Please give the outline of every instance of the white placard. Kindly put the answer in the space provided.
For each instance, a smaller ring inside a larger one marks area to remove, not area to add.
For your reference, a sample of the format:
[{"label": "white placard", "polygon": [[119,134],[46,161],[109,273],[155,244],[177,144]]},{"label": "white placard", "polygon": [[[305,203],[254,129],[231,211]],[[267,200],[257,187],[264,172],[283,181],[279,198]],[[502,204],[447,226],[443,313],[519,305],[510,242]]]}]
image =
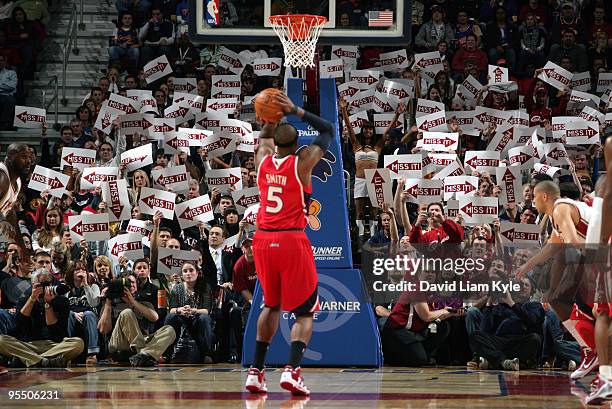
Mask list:
[{"label": "white placard", "polygon": [[319,66],[320,78],[344,78],[344,64],[343,60],[339,59],[333,59],[326,61],[320,61]]},{"label": "white placard", "polygon": [[186,133],[177,131],[175,132],[170,132],[165,134],[164,137],[163,149],[166,154],[178,154],[182,152],[189,152],[190,141]]},{"label": "white placard", "polygon": [[197,82],[196,78],[174,78],[173,84],[174,92],[197,93]]},{"label": "white placard", "polygon": [[597,87],[596,92],[598,93],[602,93],[606,91],[608,89],[612,88],[612,73],[610,72],[600,72],[598,78],[597,83]]},{"label": "white placard", "polygon": [[128,233],[115,236],[108,241],[108,252],[116,263],[120,257],[125,257],[130,260],[134,261],[144,257],[143,242],[143,236],[135,233]]},{"label": "white placard", "polygon": [[476,128],[484,130],[491,124],[495,124],[496,126],[500,126],[509,119],[511,115],[511,111],[503,111],[485,107],[477,106],[475,110],[475,116],[474,114]]},{"label": "white placard", "polygon": [[434,202],[441,202],[444,188],[442,180],[432,179],[407,179],[405,185],[405,189],[412,197],[408,199],[413,203],[421,205],[427,205]]},{"label": "white placard", "polygon": [[112,167],[89,167],[83,170],[80,185],[81,189],[88,190],[93,189],[99,186],[104,182],[107,182],[113,180],[117,180],[119,177],[119,167]]},{"label": "white placard", "polygon": [[508,154],[508,159],[511,166],[517,166],[523,169],[527,169],[532,167],[535,160],[533,156],[533,149],[529,146],[520,146],[509,149]]},{"label": "white placard", "polygon": [[446,111],[447,123],[450,123],[453,118],[457,121],[457,124],[464,134],[475,135],[479,135],[480,131],[476,129],[474,115],[474,111]]},{"label": "white placard", "polygon": [[458,197],[459,207],[459,212],[463,218],[465,223],[469,225],[492,223],[498,216],[498,197],[462,196]]},{"label": "white placard", "polygon": [[97,153],[95,149],[87,149],[73,148],[63,147],[61,153],[61,158],[60,169],[63,170],[65,166],[71,166],[81,171],[85,169],[90,167],[95,166],[96,157]]},{"label": "white placard", "polygon": [[225,47],[221,47],[221,53],[219,61],[218,66],[228,69],[235,74],[240,75],[244,69],[250,62],[246,58],[241,56]]},{"label": "white placard", "polygon": [[571,88],[578,91],[587,92],[591,89],[591,76],[589,70],[581,73],[575,73],[572,78]]},{"label": "white placard", "polygon": [[509,124],[504,124],[500,127],[496,128],[496,132],[494,136],[489,143],[486,149],[488,151],[496,151],[501,152],[502,158],[507,152],[510,148],[514,147],[515,143],[515,137],[514,132],[515,128]]},{"label": "white placard", "polygon": [[151,164],[153,163],[153,159],[152,144],[146,144],[136,148],[126,151],[121,154],[121,164],[126,164],[126,172],[131,172],[135,170]]},{"label": "white placard", "polygon": [[177,193],[183,193],[189,190],[188,182],[189,180],[189,174],[186,169],[186,165],[180,165],[167,168],[151,170],[152,181],[155,187],[168,190]]},{"label": "white placard", "polygon": [[151,90],[129,89],[126,92],[127,97],[136,101],[140,102],[140,112],[143,113],[150,112],[157,113],[157,103],[155,99]]},{"label": "white placard", "polygon": [[386,94],[378,91],[375,91],[374,97],[372,101],[372,108],[377,112],[382,113],[395,112],[394,104],[392,104]]},{"label": "white placard", "polygon": [[549,176],[554,178],[557,173],[563,173],[563,169],[556,167],[539,163],[535,163],[534,165],[534,169],[537,173],[541,173],[549,175]]},{"label": "white placard", "polygon": [[594,109],[589,106],[585,106],[579,116],[583,119],[587,121],[596,121],[600,123],[601,124],[603,124],[605,120],[605,115],[598,111],[599,110]]},{"label": "white placard", "polygon": [[[417,154],[384,155],[384,168],[389,170],[391,179],[397,179],[400,177],[420,179],[424,177],[424,168],[423,164],[425,155],[419,153]],[[435,172],[435,165],[432,164],[432,167]]]},{"label": "white placard", "polygon": [[126,233],[134,233],[142,235],[144,237],[149,237],[153,229],[153,225],[150,221],[148,222],[144,220],[130,219],[130,220],[126,229]]},{"label": "white placard", "polygon": [[[209,130],[198,129],[186,128],[178,128],[176,134],[178,134],[180,139],[184,140],[185,138],[188,142],[188,146],[197,146],[199,147],[203,145],[205,140],[209,138],[213,135],[213,131]],[[178,147],[173,146],[173,148],[177,148]]]},{"label": "white placard", "polygon": [[220,112],[204,112],[195,114],[195,129],[209,129],[220,128],[222,119],[228,119],[228,114]]},{"label": "white placard", "polygon": [[458,162],[458,158],[457,154],[453,153],[428,153],[428,157],[430,158],[432,164],[436,165],[436,171],[439,171],[455,162]]},{"label": "white placard", "polygon": [[401,80],[385,80],[382,91],[384,93],[390,98],[394,98],[399,101],[414,97],[414,81],[410,80]]},{"label": "white placard", "polygon": [[393,204],[392,186],[390,173],[389,169],[365,169],[365,176],[367,189],[371,203],[375,207],[382,208],[384,203]]},{"label": "white placard", "polygon": [[115,110],[111,110],[108,106],[108,100],[104,100],[102,104],[99,112],[96,118],[94,125],[95,128],[107,135],[111,133],[113,122],[119,115]]},{"label": "white placard", "polygon": [[174,119],[164,118],[153,118],[152,125],[149,129],[149,139],[154,140],[163,141],[166,134],[174,132],[175,128],[175,123]]},{"label": "white placard", "polygon": [[163,248],[161,246],[158,251],[157,269],[157,273],[166,275],[181,274],[183,264],[188,262],[195,265],[201,255],[199,251],[193,251]]},{"label": "white placard", "polygon": [[488,84],[491,85],[502,83],[507,83],[509,80],[508,68],[498,66],[494,65],[488,65]]},{"label": "white placard", "polygon": [[68,216],[69,232],[74,243],[79,242],[83,239],[89,241],[105,241],[110,239],[109,222],[109,216],[106,212],[101,214],[88,214]]},{"label": "white placard", "polygon": [[240,214],[243,214],[246,209],[251,206],[255,204],[260,202],[259,191],[258,187],[252,187],[237,191],[231,192],[236,208]]},{"label": "white placard", "polygon": [[502,240],[502,244],[505,246],[518,247],[540,248],[540,227],[536,224],[513,223],[502,221],[500,227],[500,232]]},{"label": "white placard", "polygon": [[486,171],[494,175],[496,169],[499,165],[500,159],[500,152],[496,151],[467,151],[465,155],[464,164],[468,168],[481,172]]},{"label": "white placard", "polygon": [[355,81],[360,84],[364,84],[371,85],[376,83],[379,81],[381,73],[375,70],[351,70],[349,78],[350,81]]},{"label": "white placard", "polygon": [[449,176],[444,179],[444,200],[449,200],[453,198],[457,198],[463,196],[474,196],[478,189],[479,185],[479,177],[462,175],[460,176]]},{"label": "white placard", "polygon": [[528,128],[530,123],[530,117],[528,113],[524,110],[512,110],[510,116],[507,120],[508,124],[512,125],[513,127],[517,127]]},{"label": "white placard", "polygon": [[240,98],[241,92],[241,77],[238,75],[213,75],[212,80],[211,97],[215,99],[228,98]]},{"label": "white placard", "polygon": [[415,61],[413,67],[416,67],[422,70],[425,75],[424,78],[429,82],[433,82],[436,74],[444,69],[441,56],[438,50],[433,52],[423,53],[415,55]]},{"label": "white placard", "polygon": [[[389,127],[395,116],[395,113],[378,113],[373,115],[374,124],[375,132],[378,134],[383,134],[388,127]],[[397,119],[396,122],[392,128],[397,127],[401,128],[403,131],[404,114],[400,114]],[[367,116],[367,112],[362,111]]]},{"label": "white placard", "polygon": [[471,75],[470,75],[461,83],[462,89],[461,96],[468,100],[476,100],[478,94],[483,87],[478,80]]},{"label": "white placard", "polygon": [[185,100],[171,105],[164,110],[164,117],[168,119],[174,119],[175,126],[179,126],[184,123],[194,118],[194,114],[191,110],[191,105],[189,101]]},{"label": "white placard", "polygon": [[46,121],[46,110],[38,108],[26,106],[22,106],[16,105],[14,111],[14,117],[13,126],[19,128],[27,128],[32,129],[41,128]]},{"label": "white placard", "polygon": [[150,84],[168,75],[172,74],[173,70],[166,56],[163,55],[148,62],[143,68],[145,81]]},{"label": "white placard", "polygon": [[118,116],[118,115],[122,115],[138,113],[140,110],[140,102],[130,98],[121,96],[120,94],[112,93],[109,98],[106,102],[109,110]]},{"label": "white placard", "polygon": [[149,132],[153,125],[154,115],[149,113],[137,113],[124,115],[119,116],[121,133],[122,136],[139,134],[148,136]]},{"label": "white placard", "polygon": [[32,173],[28,187],[34,190],[41,192],[48,189],[50,195],[59,198],[61,198],[66,191],[70,177],[62,173],[37,165],[36,165]]},{"label": "white placard", "polygon": [[565,129],[566,145],[580,145],[584,144],[588,145],[595,144],[599,139],[599,122],[594,121],[574,120],[566,124]]},{"label": "white placard", "polygon": [[106,204],[106,211],[109,215],[109,220],[115,222],[113,221],[129,220],[131,217],[131,211],[132,209],[126,179],[118,179],[101,183],[102,195],[102,199]]},{"label": "white placard", "polygon": [[253,63],[253,68],[254,72],[258,77],[269,76],[278,76],[281,74],[282,64],[282,58],[261,58],[259,59],[255,59]]},{"label": "white placard", "polygon": [[225,98],[219,99],[211,98],[207,100],[206,107],[206,112],[212,112],[229,114],[233,114],[237,107],[238,103],[238,98]]},{"label": "white placard", "polygon": [[571,163],[564,145],[563,143],[548,143],[543,145],[544,153],[542,160],[544,163],[555,166],[569,166]]},{"label": "white placard", "polygon": [[357,65],[357,60],[360,56],[359,47],[354,45],[332,45],[331,59],[342,59],[348,67],[355,68]]},{"label": "white placard", "polygon": [[142,187],[140,193],[139,210],[144,214],[155,215],[156,211],[160,211],[165,219],[173,220],[174,215],[174,211],[176,199],[176,194],[162,190],[145,187]]},{"label": "white placard", "polygon": [[455,161],[446,166],[439,171],[434,175],[433,175],[432,179],[437,179],[444,180],[449,177],[454,176],[459,176],[464,175],[464,170],[462,166],[459,161]]},{"label": "white placard", "polygon": [[417,101],[416,114],[416,118],[438,112],[445,112],[445,104],[435,101],[428,100],[420,98]]},{"label": "white placard", "polygon": [[422,147],[423,150],[433,152],[447,152],[456,151],[458,147],[459,135],[458,133],[436,132],[428,132],[423,132]]},{"label": "white placard", "polygon": [[350,81],[339,85],[338,90],[339,96],[344,98],[348,101],[357,93],[362,89],[362,85],[355,81]]},{"label": "white placard", "polygon": [[206,175],[208,185],[210,189],[217,187],[222,193],[226,193],[230,192],[230,187],[233,186],[235,190],[241,190],[242,186],[241,167],[234,167],[236,168],[218,169],[207,170]]},{"label": "white placard", "polygon": [[446,116],[444,111],[441,111],[419,117],[416,118],[417,128],[422,131],[439,132],[444,132],[448,131],[448,128],[446,120]]},{"label": "white placard", "polygon": [[373,102],[376,89],[372,87],[361,91],[355,94],[351,97],[346,100],[349,102],[355,107],[361,110],[368,110],[373,108]]},{"label": "white placard", "polygon": [[560,90],[565,90],[571,88],[572,82],[573,74],[556,64],[550,61],[548,61],[544,67],[542,73],[537,77],[540,79],[554,87]]},{"label": "white placard", "polygon": [[351,126],[356,134],[360,133],[362,128],[365,124],[369,123],[369,119],[367,113],[367,111],[361,111],[349,116],[349,121]]},{"label": "white placard", "polygon": [[408,59],[406,49],[398,50],[386,53],[381,53],[379,56],[379,60],[381,67],[384,71],[393,72],[401,70],[409,66]]},{"label": "white placard", "polygon": [[501,194],[498,196],[500,205],[506,205],[512,203],[518,203],[523,200],[522,189],[522,182],[521,167],[511,166],[509,167],[496,168],[496,179],[497,185],[501,187]]},{"label": "white placard", "polygon": [[207,222],[214,219],[213,207],[212,206],[209,195],[203,195],[196,198],[177,204],[175,210],[177,218],[182,229],[185,229],[189,227],[196,226],[200,221]]}]

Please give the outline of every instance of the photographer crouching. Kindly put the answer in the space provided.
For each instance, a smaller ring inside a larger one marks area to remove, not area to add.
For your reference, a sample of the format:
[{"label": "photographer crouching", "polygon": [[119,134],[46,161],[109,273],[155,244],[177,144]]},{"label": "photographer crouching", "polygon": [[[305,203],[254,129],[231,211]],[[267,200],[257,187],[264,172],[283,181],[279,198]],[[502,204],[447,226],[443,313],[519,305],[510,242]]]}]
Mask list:
[{"label": "photographer crouching", "polygon": [[6,335],[0,335],[0,355],[12,359],[8,366],[18,366],[22,364],[28,367],[65,367],[67,363],[79,356],[85,347],[82,339],[74,337],[68,337],[68,319],[70,311],[69,302],[63,295],[70,290],[65,284],[52,285],[52,277],[47,269],[38,269],[32,275],[32,288],[18,301],[16,318],[17,332],[23,335],[21,339]]},{"label": "photographer crouching", "polygon": [[135,274],[131,273],[125,277],[111,280],[108,286],[102,290],[102,297],[105,297],[101,315],[98,324],[98,328],[103,335],[110,333],[109,350],[115,361],[122,362],[129,360],[132,366],[143,367],[155,366],[164,352],[174,341],[176,337],[175,330],[169,325],[165,325],[155,332],[155,325],[159,317],[153,305],[148,301],[134,299],[137,292],[137,279]]}]

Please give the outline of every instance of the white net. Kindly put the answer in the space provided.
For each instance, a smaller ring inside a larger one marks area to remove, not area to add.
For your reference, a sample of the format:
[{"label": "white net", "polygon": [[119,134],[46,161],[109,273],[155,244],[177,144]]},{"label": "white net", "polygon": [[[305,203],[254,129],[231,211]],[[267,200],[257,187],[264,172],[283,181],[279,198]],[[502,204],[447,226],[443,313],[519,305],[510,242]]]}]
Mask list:
[{"label": "white net", "polygon": [[317,42],[323,27],[327,20],[325,17],[309,15],[279,15],[270,17],[270,23],[283,44],[285,59],[284,65],[287,66],[304,68],[314,66],[314,58]]}]

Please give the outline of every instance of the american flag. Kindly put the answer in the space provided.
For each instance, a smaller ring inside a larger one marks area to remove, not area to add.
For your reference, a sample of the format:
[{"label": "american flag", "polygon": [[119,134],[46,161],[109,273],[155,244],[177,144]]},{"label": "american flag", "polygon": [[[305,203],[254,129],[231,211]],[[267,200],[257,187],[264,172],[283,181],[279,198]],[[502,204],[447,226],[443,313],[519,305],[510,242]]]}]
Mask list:
[{"label": "american flag", "polygon": [[389,27],[393,25],[393,11],[369,11],[368,25],[371,27]]}]

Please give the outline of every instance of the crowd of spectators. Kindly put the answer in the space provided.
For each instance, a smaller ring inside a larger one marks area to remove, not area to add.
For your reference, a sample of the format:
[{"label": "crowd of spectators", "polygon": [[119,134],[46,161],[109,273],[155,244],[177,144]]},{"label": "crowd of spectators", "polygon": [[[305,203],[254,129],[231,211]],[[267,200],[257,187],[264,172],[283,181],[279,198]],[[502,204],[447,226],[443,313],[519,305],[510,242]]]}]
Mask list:
[{"label": "crowd of spectators", "polygon": [[[110,66],[88,93],[71,122],[60,129],[60,139],[50,144],[43,126],[41,146],[29,147],[27,162],[57,169],[63,147],[97,150],[96,166],[119,167],[120,177],[128,180],[132,219],[145,221],[151,230],[144,258],[112,257],[105,242],[74,242],[67,226],[68,215],[109,212],[99,188],[89,190],[80,188],[81,172],[65,166],[70,178],[68,191],[60,198],[28,188],[26,176],[16,209],[21,231],[6,244],[0,277],[0,354],[14,366],[62,366],[72,360],[92,364],[104,358],[146,367],[162,362],[239,361],[244,330],[256,282],[248,222],[242,219],[231,194],[205,184],[209,169],[241,168],[243,188],[257,186],[253,154],[237,151],[211,159],[200,148],[169,156],[158,142],[139,134],[123,135],[116,119],[108,135],[94,125],[105,101],[114,93],[126,96],[129,90],[150,90],[156,101],[157,118],[175,102],[174,79],[195,77],[197,86],[193,93],[205,100],[211,97],[212,76],[232,73],[218,65],[222,46],[210,43],[198,47],[191,43],[184,23],[189,12],[185,2],[117,0],[117,28],[109,43]],[[448,216],[447,202],[415,206],[403,191],[404,179],[393,183],[394,201],[379,209],[371,204],[363,180],[365,169],[383,168],[385,155],[420,152],[421,131],[414,124],[418,99],[442,103],[446,111],[469,111],[478,105],[503,111],[518,110],[521,98],[531,126],[550,131],[553,117],[566,115],[570,89],[559,90],[536,78],[549,59],[572,73],[589,71],[594,95],[599,74],[611,70],[611,3],[597,0],[580,2],[491,0],[413,0],[413,43],[405,46],[411,59],[418,53],[440,51],[444,68],[429,81],[418,68],[384,73],[384,77],[413,80],[413,95],[397,106],[395,120],[403,113],[404,123],[377,134],[371,120],[355,132],[348,119],[360,109],[340,97],[341,139],[344,167],[351,175],[350,226],[356,264],[366,266],[368,249],[413,254],[419,245],[456,244],[461,254],[487,256],[487,277],[519,280],[520,292],[481,296],[468,303],[449,294],[419,294],[422,298],[374,304],[382,336],[385,361],[392,364],[468,363],[479,368],[500,367],[507,369],[557,362],[572,370],[580,361],[581,350],[594,346],[579,344],[559,325],[563,318],[542,303],[540,274],[532,263],[537,249],[503,250],[500,235],[500,221],[530,224],[547,221],[532,199],[535,185],[552,177],[524,171],[523,202],[500,207],[497,221],[470,227],[457,215]],[[178,195],[179,202],[208,194],[216,215],[213,221],[182,230],[177,219],[165,219],[160,211],[151,217],[139,211],[140,189],[152,186],[151,171],[185,165],[189,175],[189,191]],[[566,176],[555,178],[563,197],[589,202],[604,169],[600,142],[587,146],[565,146],[571,163]],[[43,27],[44,14],[37,14],[41,21],[25,23],[16,7],[5,31],[10,40],[17,29],[29,31],[16,53],[0,55],[0,80],[11,77],[5,67],[9,58],[35,58],[34,26]],[[470,75],[485,85],[489,63],[509,69],[509,88],[483,86],[473,102],[457,97],[457,87]],[[180,274],[167,276],[158,272],[158,253],[163,248],[199,251],[199,261],[183,263]],[[459,161],[470,150],[484,150],[496,132],[494,125],[475,134],[464,133],[457,121],[449,117],[449,131],[460,133]],[[241,100],[269,87],[284,88],[283,76],[260,77],[249,64],[241,73]],[[120,159],[123,151],[153,143],[154,164],[130,173]],[[174,73],[148,85],[142,66],[162,54],[169,58]],[[340,1],[340,18],[358,26],[367,8],[362,0]],[[231,47],[250,62],[257,58],[283,57],[279,46]],[[398,47],[361,47],[357,69],[380,67],[379,54]],[[496,197],[502,192],[493,174],[473,171],[479,182],[477,196]],[[221,0],[230,17],[247,2]],[[128,222],[111,222],[112,235],[124,233]],[[418,277],[430,280],[444,279],[435,271],[423,271]],[[608,100],[602,97],[596,108],[602,114],[609,112]],[[610,134],[609,124],[601,121],[600,138]],[[327,59],[331,49],[323,46],[321,59]],[[15,159],[16,153],[7,155],[7,168]],[[240,106],[230,117],[241,119]],[[175,126],[193,127],[193,120]],[[256,131],[260,125],[247,118]],[[0,82],[0,102],[5,88]],[[15,244],[23,239],[25,250]],[[22,51],[30,43],[32,53]]]}]

